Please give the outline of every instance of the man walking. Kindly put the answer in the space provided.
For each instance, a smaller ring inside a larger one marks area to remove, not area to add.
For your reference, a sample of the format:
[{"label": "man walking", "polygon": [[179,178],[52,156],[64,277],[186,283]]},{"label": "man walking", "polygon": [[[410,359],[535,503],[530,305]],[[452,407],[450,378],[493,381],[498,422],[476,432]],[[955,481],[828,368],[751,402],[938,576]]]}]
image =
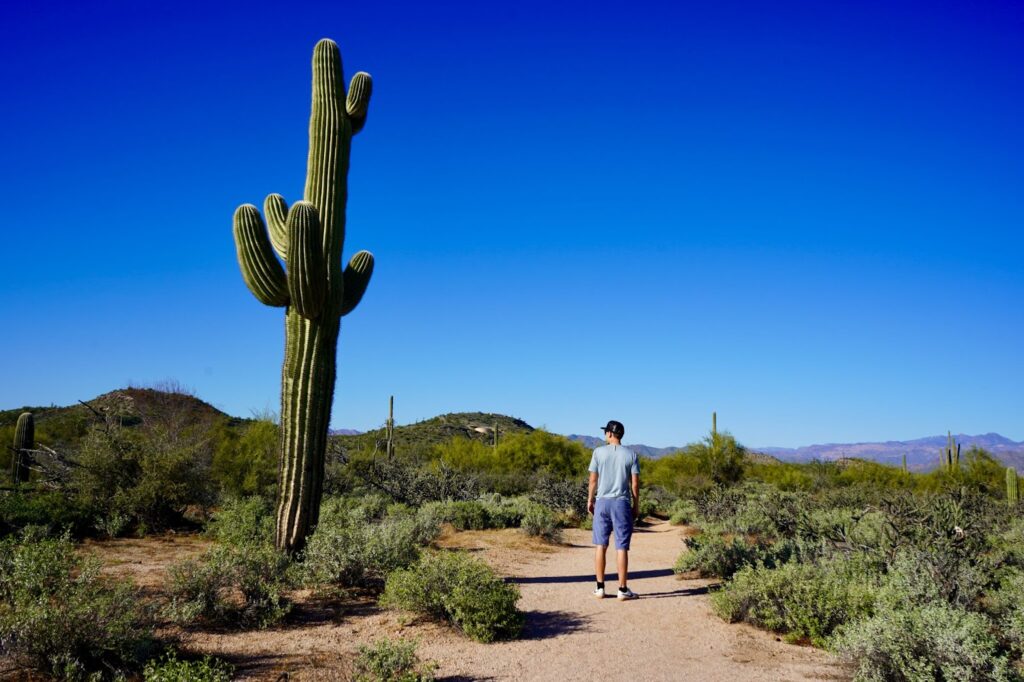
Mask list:
[{"label": "man walking", "polygon": [[595,449],[589,467],[588,511],[593,515],[593,543],[595,547],[595,570],[597,585],[594,596],[598,598],[605,598],[604,579],[607,549],[612,529],[615,533],[619,585],[617,595],[618,600],[636,599],[637,595],[628,588],[628,555],[635,516],[639,510],[639,466],[637,454],[620,444],[625,431],[623,424],[611,419],[604,428],[604,434],[607,445]]}]

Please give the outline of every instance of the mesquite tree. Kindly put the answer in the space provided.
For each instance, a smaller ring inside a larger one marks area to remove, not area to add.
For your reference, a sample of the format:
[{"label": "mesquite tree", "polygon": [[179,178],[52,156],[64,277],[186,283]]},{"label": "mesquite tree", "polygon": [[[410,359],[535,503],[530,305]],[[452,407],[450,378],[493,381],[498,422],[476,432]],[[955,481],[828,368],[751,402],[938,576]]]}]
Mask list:
[{"label": "mesquite tree", "polygon": [[371,276],[374,262],[372,254],[361,250],[342,268],[350,142],[365,122],[373,82],[367,73],[354,74],[346,97],[339,47],[327,38],[317,43],[313,57],[313,88],[308,162],[304,199],[289,208],[280,194],[269,194],[264,203],[265,224],[256,205],[241,205],[234,214],[234,232],[239,262],[245,283],[257,299],[266,305],[285,308],[286,341],[281,384],[281,435],[276,533],[277,548],[290,553],[300,550],[318,518],[322,492],[328,430],[336,376],[336,353],[341,317],[351,312],[361,300]]}]

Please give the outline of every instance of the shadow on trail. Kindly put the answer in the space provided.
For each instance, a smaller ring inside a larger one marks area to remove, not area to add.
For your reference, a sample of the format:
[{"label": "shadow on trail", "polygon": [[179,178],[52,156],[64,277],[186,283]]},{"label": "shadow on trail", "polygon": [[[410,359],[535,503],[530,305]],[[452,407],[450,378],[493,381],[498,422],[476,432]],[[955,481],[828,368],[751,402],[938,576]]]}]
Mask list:
[{"label": "shadow on trail", "polygon": [[573,613],[562,611],[531,611],[526,613],[526,619],[520,639],[529,640],[539,640],[563,634],[569,634],[586,630],[589,624],[589,618]]},{"label": "shadow on trail", "polygon": [[[580,575],[523,577],[509,577],[506,582],[521,584],[553,584],[594,582],[595,578],[593,573]],[[655,570],[629,571],[629,577],[630,581],[650,578],[656,578],[670,576],[674,573],[672,569],[653,569]],[[606,572],[605,582],[617,581],[617,572],[613,570]]]},{"label": "shadow on trail", "polygon": [[696,596],[708,594],[710,590],[709,586],[703,586],[705,587],[686,588],[664,592],[644,593],[638,593],[641,599],[678,597],[691,596]]}]

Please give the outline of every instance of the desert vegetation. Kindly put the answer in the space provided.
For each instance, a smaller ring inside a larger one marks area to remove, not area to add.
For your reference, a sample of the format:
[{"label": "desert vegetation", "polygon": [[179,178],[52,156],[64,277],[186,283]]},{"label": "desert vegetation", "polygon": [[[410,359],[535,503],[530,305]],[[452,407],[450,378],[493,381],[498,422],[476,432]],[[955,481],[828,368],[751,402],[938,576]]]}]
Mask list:
[{"label": "desert vegetation", "polygon": [[[0,647],[17,665],[66,680],[144,674],[146,679],[171,679],[183,669],[198,679],[228,679],[231,663],[177,652],[175,633],[206,630],[231,631],[280,627],[293,621],[299,600],[332,601],[369,597],[414,619],[436,620],[479,642],[515,638],[523,626],[518,587],[501,579],[484,561],[437,545],[440,533],[517,527],[535,542],[558,544],[564,528],[585,525],[587,450],[579,443],[493,415],[455,415],[369,434],[331,437],[320,516],[302,552],[289,555],[275,546],[276,461],[270,455],[280,429],[271,418],[231,419],[185,393],[128,388],[74,408],[37,409],[28,478],[15,483],[13,459],[0,503],[4,549],[0,563]],[[827,648],[849,661],[858,679],[1017,679],[1024,643],[1024,558],[1016,473],[981,450],[972,450],[925,475],[861,460],[788,464],[750,453],[729,434],[712,431],[706,439],[669,456],[643,462],[642,511],[692,528],[674,569],[680,574],[721,580],[711,599],[716,614],[782,634],[789,641]],[[98,558],[76,546],[78,541],[159,534],[171,530],[205,536],[206,550],[171,565],[164,585],[144,593],[129,581],[101,575]],[[429,680],[435,668],[415,656],[413,642],[381,640],[351,663],[365,680],[387,667]],[[13,443],[22,411],[11,411],[0,422]],[[500,439],[478,425],[500,419],[509,426]]]},{"label": "desert vegetation", "polygon": [[[227,661],[189,656],[175,649],[179,632],[274,629],[293,621],[297,598],[330,603],[357,595],[416,618],[438,620],[482,643],[517,637],[523,623],[518,590],[482,561],[434,544],[443,531],[517,528],[534,542],[558,544],[563,527],[579,525],[586,511],[585,471],[590,452],[576,442],[517,423],[495,444],[493,436],[472,425],[502,419],[493,415],[449,415],[444,419],[398,429],[420,434],[397,447],[371,436],[332,436],[319,519],[303,550],[289,555],[275,546],[276,458],[273,454],[280,427],[265,415],[246,420],[227,417],[176,386],[173,391],[135,388],[115,392],[70,408],[32,408],[36,430],[33,448],[20,448],[30,474],[15,484],[12,457],[0,499],[3,558],[0,562],[0,648],[20,668],[68,680],[140,675],[150,679],[228,679],[232,666]],[[96,554],[107,540],[165,534],[169,531],[203,536],[206,550],[170,565],[164,585],[144,592],[127,580],[102,575]],[[409,641],[383,642],[360,653],[360,679],[375,679],[373,670],[394,666],[428,680],[433,667],[415,658]],[[0,414],[0,426],[14,444],[21,410]]]},{"label": "desert vegetation", "polygon": [[743,621],[784,635],[788,640],[828,648],[848,660],[859,680],[1018,680],[1021,649],[1014,596],[1024,574],[1016,543],[1022,532],[1016,474],[979,449],[961,456],[953,445],[943,466],[928,474],[912,474],[904,470],[859,460],[798,465],[747,458],[731,481],[716,480],[708,457],[730,457],[742,450],[727,435],[720,444],[710,439],[650,465],[651,480],[680,496],[669,510],[675,522],[695,525],[700,532],[688,539],[675,567],[679,573],[722,578],[721,588],[711,596],[715,611],[727,621]]}]

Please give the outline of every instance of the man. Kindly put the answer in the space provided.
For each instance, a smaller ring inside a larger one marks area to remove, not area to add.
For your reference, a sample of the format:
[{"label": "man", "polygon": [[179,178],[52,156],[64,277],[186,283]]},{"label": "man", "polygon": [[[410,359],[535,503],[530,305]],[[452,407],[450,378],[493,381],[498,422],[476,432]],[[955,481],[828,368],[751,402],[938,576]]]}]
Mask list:
[{"label": "man", "polygon": [[604,578],[607,547],[613,529],[615,533],[619,584],[617,595],[618,600],[634,600],[638,596],[628,588],[628,558],[634,518],[639,511],[639,467],[637,454],[620,444],[625,430],[622,423],[611,419],[604,428],[604,436],[607,444],[594,450],[589,468],[590,474],[588,498],[588,512],[593,515],[593,542],[595,546],[595,570],[597,585],[594,596],[598,598],[605,598]]}]

